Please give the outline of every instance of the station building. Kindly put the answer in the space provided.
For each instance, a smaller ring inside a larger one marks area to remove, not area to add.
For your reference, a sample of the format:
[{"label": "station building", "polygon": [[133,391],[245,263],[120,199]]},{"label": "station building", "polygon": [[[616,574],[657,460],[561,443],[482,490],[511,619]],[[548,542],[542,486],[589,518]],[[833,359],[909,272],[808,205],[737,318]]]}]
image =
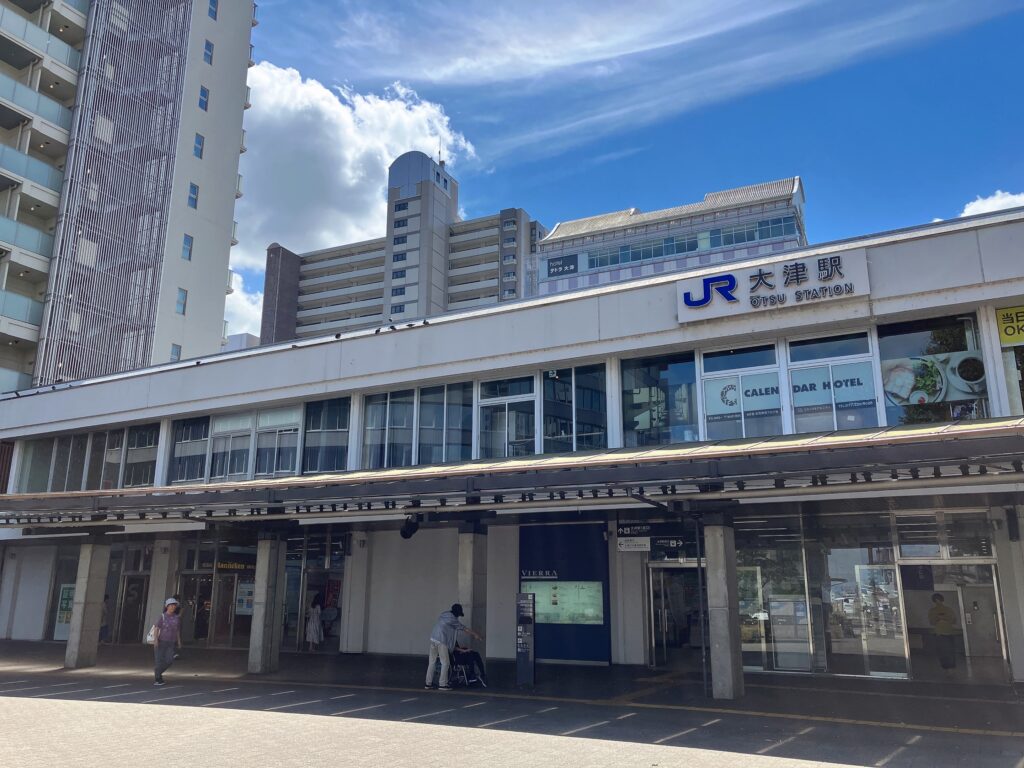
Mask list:
[{"label": "station building", "polygon": [[[69,667],[93,663],[106,594],[108,627],[116,643],[139,643],[167,595],[178,594],[184,605],[186,642],[213,647],[247,647],[251,672],[273,671],[281,653],[303,650],[306,610],[318,593],[325,601],[323,654],[422,654],[436,614],[458,599],[492,659],[515,658],[517,593],[536,595],[536,656],[547,662],[706,668],[715,697],[742,697],[745,671],[1007,683],[1024,681],[1024,555],[1019,530],[1024,504],[1024,410],[1020,375],[1024,335],[1024,209],[942,222],[440,315],[431,319],[293,341],[7,395],[0,399],[0,439],[12,445],[8,494],[0,498],[0,638],[66,641]],[[940,599],[955,617],[938,628],[933,607]]]}]

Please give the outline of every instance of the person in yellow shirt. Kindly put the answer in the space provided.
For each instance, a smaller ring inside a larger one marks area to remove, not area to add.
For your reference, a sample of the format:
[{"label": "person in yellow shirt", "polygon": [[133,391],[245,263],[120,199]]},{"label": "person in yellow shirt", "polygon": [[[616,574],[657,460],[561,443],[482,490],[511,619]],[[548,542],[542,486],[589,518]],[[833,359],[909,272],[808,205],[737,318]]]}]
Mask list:
[{"label": "person in yellow shirt", "polygon": [[952,670],[956,668],[956,636],[960,633],[956,623],[956,614],[950,607],[945,605],[944,598],[941,594],[936,593],[931,596],[933,604],[928,613],[928,619],[933,631],[934,640],[938,655],[940,665],[943,670]]}]

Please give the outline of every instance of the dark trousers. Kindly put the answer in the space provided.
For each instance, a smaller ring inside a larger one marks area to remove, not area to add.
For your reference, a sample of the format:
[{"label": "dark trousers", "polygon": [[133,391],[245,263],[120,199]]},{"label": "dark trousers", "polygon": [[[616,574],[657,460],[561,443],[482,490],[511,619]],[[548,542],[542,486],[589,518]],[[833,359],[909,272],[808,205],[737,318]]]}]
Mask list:
[{"label": "dark trousers", "polygon": [[172,665],[176,648],[176,643],[172,641],[170,642],[158,642],[155,646],[155,663],[154,672],[156,681],[162,680],[163,672]]},{"label": "dark trousers", "polygon": [[934,635],[934,643],[941,668],[945,670],[955,669],[957,664],[956,659],[956,649],[955,636],[951,635]]}]

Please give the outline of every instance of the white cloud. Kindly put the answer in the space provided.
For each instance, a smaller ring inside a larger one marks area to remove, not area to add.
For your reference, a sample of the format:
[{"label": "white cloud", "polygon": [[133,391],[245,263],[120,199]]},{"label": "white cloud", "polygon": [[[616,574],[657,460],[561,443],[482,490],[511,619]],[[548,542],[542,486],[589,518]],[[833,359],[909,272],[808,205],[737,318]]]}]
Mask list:
[{"label": "white cloud", "polygon": [[233,292],[226,297],[225,310],[225,319],[228,324],[227,334],[250,333],[259,336],[260,332],[263,293],[259,291],[249,292],[241,275],[235,272],[232,276]]},{"label": "white cloud", "polygon": [[332,90],[314,79],[303,79],[298,70],[281,68],[263,61],[248,72],[253,105],[245,117],[248,152],[241,158],[246,192],[236,208],[239,243],[232,251],[231,267],[243,272],[247,280],[228,299],[227,317],[233,333],[245,330],[258,333],[260,293],[250,289],[264,269],[266,246],[275,241],[295,252],[306,251],[383,235],[385,224],[385,191],[388,165],[400,154],[414,149],[435,155],[440,147],[450,165],[475,154],[471,143],[452,127],[441,105],[420,99],[415,91],[396,83],[380,94],[363,94],[346,87]]},{"label": "white cloud", "polygon": [[1011,193],[1000,190],[996,190],[993,194],[986,197],[979,196],[974,200],[965,205],[960,216],[967,216],[990,212],[1017,207],[1024,207],[1024,193]]}]

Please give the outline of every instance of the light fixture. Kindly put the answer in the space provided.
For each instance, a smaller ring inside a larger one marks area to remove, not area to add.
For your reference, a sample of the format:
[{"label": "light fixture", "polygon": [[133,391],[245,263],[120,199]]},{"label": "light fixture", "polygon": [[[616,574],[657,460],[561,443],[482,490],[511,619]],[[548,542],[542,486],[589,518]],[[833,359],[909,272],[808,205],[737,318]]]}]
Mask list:
[{"label": "light fixture", "polygon": [[416,514],[417,515],[408,515],[401,527],[400,532],[401,538],[408,540],[418,531],[419,525],[420,515]]}]

